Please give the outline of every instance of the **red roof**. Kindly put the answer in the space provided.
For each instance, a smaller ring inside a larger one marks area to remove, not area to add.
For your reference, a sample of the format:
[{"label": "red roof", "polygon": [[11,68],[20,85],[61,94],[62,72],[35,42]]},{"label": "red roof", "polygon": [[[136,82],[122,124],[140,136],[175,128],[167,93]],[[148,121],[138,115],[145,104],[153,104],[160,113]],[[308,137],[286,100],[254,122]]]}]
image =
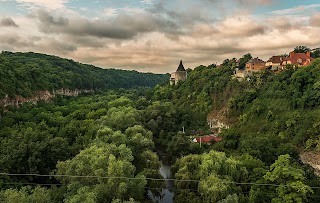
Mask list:
[{"label": "red roof", "polygon": [[199,137],[195,138],[198,143],[200,143],[200,141],[203,143],[211,143],[211,141],[218,142],[222,140],[222,139],[221,137],[211,136],[202,136],[204,137]]},{"label": "red roof", "polygon": [[310,57],[310,52],[306,53],[308,54],[302,53],[297,53],[291,52],[289,57],[284,60],[287,61],[291,61],[291,64],[302,65],[307,65],[314,59]]}]

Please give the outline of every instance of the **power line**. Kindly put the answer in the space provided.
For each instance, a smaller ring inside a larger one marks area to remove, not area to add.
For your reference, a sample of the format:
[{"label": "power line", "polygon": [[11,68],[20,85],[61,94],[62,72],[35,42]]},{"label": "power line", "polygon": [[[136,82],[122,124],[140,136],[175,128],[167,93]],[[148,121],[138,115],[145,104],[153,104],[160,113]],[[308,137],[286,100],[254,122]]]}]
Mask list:
[{"label": "power line", "polygon": [[[160,181],[165,181],[184,182],[191,182],[198,183],[202,182],[200,180],[184,179],[178,179],[170,178],[166,179],[162,178],[151,178],[143,177],[145,178],[134,177],[114,176],[100,176],[86,175],[88,176],[80,175],[67,175],[51,174],[47,175],[39,174],[18,174],[4,173],[0,173],[0,175],[7,176],[25,176],[44,177],[57,177],[76,178],[87,178],[106,179],[118,179],[137,180],[141,180]],[[272,184],[264,183],[249,183],[230,181],[221,181],[224,183],[239,185],[247,185],[266,186],[272,186],[276,187],[283,186],[285,185]],[[310,186],[308,186],[312,189],[320,189],[320,187]]]}]

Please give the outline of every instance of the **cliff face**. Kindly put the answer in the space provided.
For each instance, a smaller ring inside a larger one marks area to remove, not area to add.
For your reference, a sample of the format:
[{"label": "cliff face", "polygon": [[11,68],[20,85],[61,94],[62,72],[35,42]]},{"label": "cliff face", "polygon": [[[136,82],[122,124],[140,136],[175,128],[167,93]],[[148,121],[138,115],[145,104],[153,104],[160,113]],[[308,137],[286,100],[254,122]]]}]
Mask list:
[{"label": "cliff face", "polygon": [[75,90],[63,89],[64,88],[56,90],[55,90],[51,92],[49,91],[39,91],[35,93],[35,96],[30,97],[26,98],[19,96],[14,97],[16,98],[10,98],[7,94],[5,98],[0,100],[0,106],[5,107],[9,106],[13,106],[18,107],[24,103],[29,102],[35,104],[39,101],[48,101],[55,97],[57,96],[55,95],[70,96],[77,96],[81,93],[86,93],[93,92],[93,90]]},{"label": "cliff face", "polygon": [[228,109],[224,108],[219,111],[214,111],[210,112],[207,116],[207,121],[210,128],[214,133],[220,133],[222,128],[229,128],[229,127],[226,116],[227,112],[227,110]]},{"label": "cliff face", "polygon": [[320,176],[320,154],[316,152],[302,152],[298,155],[300,156],[300,160],[305,164],[309,165],[310,166],[314,169],[314,173],[318,176]]}]

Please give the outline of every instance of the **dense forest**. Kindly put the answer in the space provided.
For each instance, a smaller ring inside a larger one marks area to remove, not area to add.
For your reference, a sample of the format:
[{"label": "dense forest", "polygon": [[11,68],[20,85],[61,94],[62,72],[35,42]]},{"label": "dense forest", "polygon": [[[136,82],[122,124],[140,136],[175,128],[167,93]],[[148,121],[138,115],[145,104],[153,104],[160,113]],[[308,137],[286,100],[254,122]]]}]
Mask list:
[{"label": "dense forest", "polygon": [[73,90],[77,89],[82,90],[103,90],[119,88],[148,87],[152,87],[160,83],[167,81],[169,76],[162,74],[140,73],[136,71],[130,71],[111,69],[104,69],[89,65],[79,63],[72,60],[64,59],[54,56],[30,52],[28,53],[15,53],[4,51],[0,54],[0,99],[7,95],[12,98],[18,95],[24,97],[29,97],[36,93],[36,91],[43,90],[53,91],[62,88]]},{"label": "dense forest", "polygon": [[[299,153],[303,151],[319,152],[320,110],[320,60],[315,60],[310,66],[302,68],[287,66],[284,71],[276,74],[268,70],[253,75],[242,81],[233,78],[234,67],[226,61],[221,67],[211,66],[200,66],[188,71],[188,79],[175,85],[161,84],[149,89],[133,88],[108,90],[72,98],[59,96],[53,102],[47,103],[41,102],[36,105],[27,103],[18,108],[3,112],[0,122],[0,201],[12,203],[17,202],[115,202],[152,202],[148,197],[148,192],[159,193],[165,187],[165,182],[159,173],[160,161],[158,149],[165,151],[171,162],[174,182],[174,202],[187,202],[252,203],[283,202],[287,203],[320,202],[320,181],[311,168],[301,163]],[[219,134],[223,141],[209,145],[201,145],[190,141],[195,136],[210,133],[207,123],[207,114],[222,111],[230,127]]]}]

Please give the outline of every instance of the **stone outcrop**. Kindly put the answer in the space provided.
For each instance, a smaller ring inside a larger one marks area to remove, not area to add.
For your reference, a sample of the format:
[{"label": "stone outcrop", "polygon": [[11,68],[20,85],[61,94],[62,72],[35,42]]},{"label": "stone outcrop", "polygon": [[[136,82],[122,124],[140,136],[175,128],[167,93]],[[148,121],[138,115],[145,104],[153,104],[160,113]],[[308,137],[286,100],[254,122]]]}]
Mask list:
[{"label": "stone outcrop", "polygon": [[52,99],[58,95],[67,96],[77,96],[82,93],[89,93],[94,91],[92,90],[75,90],[63,89],[64,88],[52,91],[38,91],[34,94],[35,96],[25,98],[21,96],[17,96],[14,98],[10,98],[7,94],[4,98],[0,100],[0,106],[5,107],[9,106],[13,106],[18,107],[24,103],[30,102],[34,104],[35,104],[40,101],[48,101]]},{"label": "stone outcrop", "polygon": [[319,176],[320,176],[320,153],[312,152],[303,152],[299,154],[300,158],[300,159],[303,163],[308,165],[312,167],[313,168],[316,175]]},{"label": "stone outcrop", "polygon": [[226,116],[227,112],[227,109],[222,109],[219,111],[212,111],[212,112],[208,114],[207,119],[208,124],[212,132],[219,134],[223,128],[229,128],[229,127]]}]

